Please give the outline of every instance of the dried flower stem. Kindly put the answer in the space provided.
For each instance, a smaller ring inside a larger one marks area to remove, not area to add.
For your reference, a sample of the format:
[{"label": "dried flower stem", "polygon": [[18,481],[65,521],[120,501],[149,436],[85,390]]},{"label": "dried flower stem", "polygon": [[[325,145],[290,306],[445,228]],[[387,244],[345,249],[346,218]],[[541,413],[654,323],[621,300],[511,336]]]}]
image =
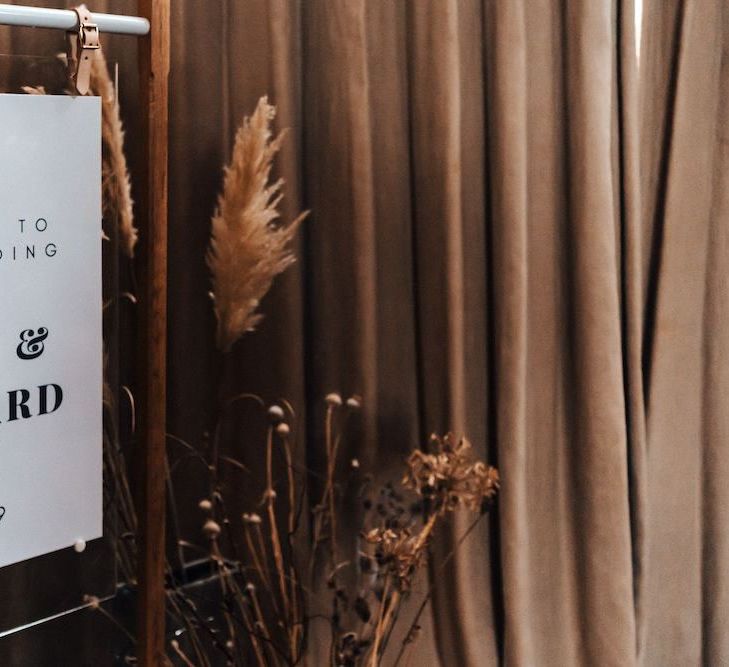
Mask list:
[{"label": "dried flower stem", "polygon": [[[393,619],[399,607],[402,597],[400,590],[396,586],[388,599],[387,592],[391,585],[391,577],[388,577],[376,627],[370,660],[370,667],[377,667],[380,659],[380,648],[383,643],[383,639],[389,636]],[[412,552],[417,558],[421,551],[425,548],[439,518],[439,514],[432,514],[419,533],[412,547]]]},{"label": "dried flower stem", "polygon": [[433,514],[429,518],[424,527],[419,534],[413,550],[418,552],[426,545],[427,541],[432,533],[439,515]]},{"label": "dried flower stem", "polygon": [[236,596],[230,594],[231,590],[230,574],[218,552],[216,559],[218,566],[218,580],[220,583],[221,591],[224,602],[223,607],[223,615],[227,628],[228,636],[231,646],[235,646],[236,640],[236,631],[233,617],[228,600],[233,599],[237,599]]},{"label": "dried flower stem", "polygon": [[257,592],[253,586],[249,593],[255,614],[255,626],[259,627],[261,635],[266,641],[266,646],[270,655],[269,662],[264,663],[264,665],[278,664],[279,657],[273,646],[272,636],[269,630],[262,610],[258,598]]},{"label": "dried flower stem", "polygon": [[267,506],[271,536],[271,541],[275,564],[279,580],[279,585],[285,617],[289,618],[290,607],[287,590],[285,569],[275,511],[275,492],[273,488],[272,459],[272,449],[273,427],[269,425],[267,433],[266,458],[267,472],[267,488],[266,492],[267,500]]},{"label": "dried flower stem", "polygon": [[[291,609],[290,648],[292,661],[296,663],[298,656],[298,649],[302,625],[298,621],[298,596],[297,592],[298,586],[295,565],[292,557],[289,569]],[[288,543],[291,551],[293,551],[292,539],[296,526],[296,495],[292,456],[287,435],[283,435],[282,439],[286,462],[289,506],[288,519]]]},{"label": "dried flower stem", "polygon": [[[378,667],[379,661],[380,644],[385,633],[384,627],[385,618],[389,617],[389,613],[393,606],[399,601],[398,593],[396,589],[390,596],[389,592],[392,584],[391,577],[387,577],[382,596],[382,602],[379,609],[378,619],[375,627],[374,638],[369,664],[370,667]],[[384,611],[387,607],[387,612]]]},{"label": "dried flower stem", "polygon": [[335,406],[330,404],[327,408],[325,424],[325,443],[327,458],[327,474],[325,492],[325,499],[322,500],[322,505],[328,503],[329,510],[328,517],[330,528],[330,542],[332,565],[335,569],[338,562],[337,553],[337,532],[334,489],[334,476],[336,468],[336,449],[333,442],[332,431],[332,423]]},{"label": "dried flower stem", "polygon": [[167,599],[168,603],[175,613],[177,618],[181,619],[190,638],[199,666],[206,667],[210,667],[210,662],[207,657],[203,648],[197,632],[192,623],[189,614],[184,613],[176,599],[177,591],[173,589],[167,592]]},{"label": "dried flower stem", "polygon": [[[269,578],[268,567],[263,564],[266,562],[264,550],[259,557],[259,551],[252,538],[249,525],[244,522],[244,530],[246,542],[248,546],[249,553],[253,562],[254,569],[258,573],[267,589],[272,591],[271,583]],[[256,526],[257,538],[263,550],[262,538],[259,525]]]},{"label": "dried flower stem", "polygon": [[186,666],[187,667],[195,667],[194,663],[190,660],[180,647],[178,641],[174,640],[170,642],[170,645],[173,650]]},{"label": "dried flower stem", "polygon": [[[398,654],[392,666],[397,667],[405,652],[410,642],[407,640],[412,636],[425,609],[432,596],[433,592],[431,587],[419,607],[404,638]],[[463,534],[458,540],[455,545],[439,565],[438,572],[442,572],[455,555],[457,551],[483,518],[484,514],[481,514],[470,524]]]},{"label": "dried flower stem", "polygon": [[250,613],[243,601],[243,594],[238,587],[238,594],[236,598],[238,602],[241,612],[242,622],[248,633],[249,638],[257,659],[259,667],[266,667],[267,663],[255,627],[256,622],[255,618],[249,618]]},{"label": "dried flower stem", "polygon": [[233,662],[233,656],[223,642],[221,642],[216,633],[202,617],[193,603],[182,593],[178,591],[179,598],[184,604],[184,606],[187,611],[181,610],[182,614],[189,613],[195,619],[195,626],[203,630],[213,643],[214,646],[223,653],[227,660],[231,663]]}]

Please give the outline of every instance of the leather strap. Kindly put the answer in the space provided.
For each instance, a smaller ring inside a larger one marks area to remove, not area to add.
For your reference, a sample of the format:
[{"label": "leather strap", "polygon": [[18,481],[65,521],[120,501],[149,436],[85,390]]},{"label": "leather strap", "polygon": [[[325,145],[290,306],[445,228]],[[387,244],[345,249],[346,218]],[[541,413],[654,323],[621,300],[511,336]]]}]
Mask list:
[{"label": "leather strap", "polygon": [[83,3],[77,7],[73,8],[78,17],[78,31],[68,33],[68,58],[69,76],[76,90],[80,95],[84,95],[89,91],[91,76],[92,63],[96,53],[100,48],[100,40],[98,26],[92,22],[92,14]]}]

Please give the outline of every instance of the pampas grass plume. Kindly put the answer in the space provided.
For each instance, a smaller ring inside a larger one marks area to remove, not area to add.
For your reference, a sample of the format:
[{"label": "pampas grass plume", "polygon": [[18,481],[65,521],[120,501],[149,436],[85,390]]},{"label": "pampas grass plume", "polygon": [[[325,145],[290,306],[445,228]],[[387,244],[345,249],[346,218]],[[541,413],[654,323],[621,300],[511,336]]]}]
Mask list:
[{"label": "pampas grass plume", "polygon": [[212,278],[212,296],[217,320],[217,346],[226,353],[244,333],[253,329],[263,317],[256,311],[261,300],[270,288],[275,277],[287,269],[296,260],[290,246],[299,225],[307,213],[300,215],[288,225],[278,224],[279,213],[278,206],[282,198],[283,179],[269,183],[273,159],[280,148],[284,133],[273,137],[271,127],[276,111],[264,96],[259,101],[252,116],[244,120],[236,135],[231,163],[225,170],[223,189],[212,222],[211,239],[207,259]]},{"label": "pampas grass plume", "polygon": [[109,73],[106,61],[102,51],[98,51],[92,62],[90,94],[101,97],[102,111],[102,181],[104,217],[118,218],[119,244],[124,254],[133,259],[138,232],[134,224],[130,179],[124,149],[124,132],[115,87]]}]

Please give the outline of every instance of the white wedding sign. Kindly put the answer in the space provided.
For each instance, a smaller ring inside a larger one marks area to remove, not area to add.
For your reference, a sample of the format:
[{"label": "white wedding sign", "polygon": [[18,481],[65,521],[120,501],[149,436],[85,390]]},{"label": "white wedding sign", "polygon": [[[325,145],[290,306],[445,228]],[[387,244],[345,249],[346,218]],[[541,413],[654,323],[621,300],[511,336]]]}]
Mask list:
[{"label": "white wedding sign", "polygon": [[0,567],[102,536],[102,354],[101,229],[101,114],[99,98],[0,94]]}]

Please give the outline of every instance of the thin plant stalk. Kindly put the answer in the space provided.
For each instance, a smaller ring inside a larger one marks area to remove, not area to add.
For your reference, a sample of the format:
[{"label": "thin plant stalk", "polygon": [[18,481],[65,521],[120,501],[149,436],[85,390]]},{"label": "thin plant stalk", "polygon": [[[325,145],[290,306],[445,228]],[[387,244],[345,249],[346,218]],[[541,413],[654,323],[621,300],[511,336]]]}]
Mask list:
[{"label": "thin plant stalk", "polygon": [[176,613],[176,618],[180,619],[185,627],[197,659],[201,667],[210,667],[210,663],[204,651],[196,629],[192,624],[188,614],[184,614],[175,597],[176,591],[172,590],[167,593],[167,599],[168,603]]},{"label": "thin plant stalk", "polygon": [[[263,559],[259,555],[258,549],[251,536],[249,524],[244,521],[244,526],[245,538],[255,571],[258,573],[267,589],[272,592],[271,583],[268,574],[268,568],[264,565],[265,559],[265,552],[262,553]],[[263,549],[262,539],[259,526],[256,523],[256,532]]]},{"label": "thin plant stalk", "polygon": [[387,576],[382,596],[382,603],[379,609],[378,619],[375,627],[374,640],[370,659],[369,663],[370,667],[377,667],[379,660],[379,646],[383,632],[382,633],[384,610],[388,599],[389,591],[391,584],[391,578]]},{"label": "thin plant stalk", "polygon": [[[293,553],[292,539],[296,528],[296,492],[292,456],[287,434],[283,434],[282,439],[286,462],[289,507],[288,516],[288,542],[291,553]],[[297,660],[299,636],[301,626],[298,620],[298,610],[297,579],[295,566],[292,555],[290,567],[290,587],[291,612],[290,643],[291,659],[294,664]]]},{"label": "thin plant stalk", "polygon": [[[383,600],[380,610],[380,615],[376,626],[373,646],[369,664],[372,667],[376,667],[379,663],[381,646],[385,637],[389,636],[391,624],[395,613],[399,606],[401,599],[401,593],[396,587],[393,591],[388,600],[387,594],[390,583],[390,578],[388,578],[383,596]],[[420,532],[413,547],[413,552],[417,554],[426,546],[428,540],[434,529],[439,516],[438,514],[432,514]]]},{"label": "thin plant stalk", "polygon": [[270,596],[277,614],[281,614],[278,598],[276,594],[271,572],[269,567],[267,555],[268,550],[265,544],[262,527],[260,523],[255,525],[255,530],[258,544],[260,549],[260,553],[264,563],[263,567],[266,574],[266,579]]},{"label": "thin plant stalk", "polygon": [[286,576],[275,511],[275,492],[273,488],[272,460],[273,438],[273,428],[269,425],[267,433],[266,458],[267,474],[267,488],[266,492],[267,502],[267,506],[270,528],[270,535],[275,564],[279,580],[279,585],[284,613],[284,619],[288,619],[290,611],[290,607],[287,590],[286,581]]},{"label": "thin plant stalk", "polygon": [[180,659],[182,660],[186,667],[195,667],[194,663],[190,660],[180,647],[177,641],[174,640],[170,642],[170,646]]},{"label": "thin plant stalk", "polygon": [[[413,642],[408,642],[408,638],[411,637],[428,603],[432,597],[432,588],[430,588],[427,594],[419,606],[417,611],[405,636],[397,656],[392,667],[397,667],[407,648]],[[469,526],[453,548],[446,556],[440,564],[438,568],[438,573],[442,572],[455,555],[462,544],[480,522],[484,515],[483,514],[478,516]]]}]

